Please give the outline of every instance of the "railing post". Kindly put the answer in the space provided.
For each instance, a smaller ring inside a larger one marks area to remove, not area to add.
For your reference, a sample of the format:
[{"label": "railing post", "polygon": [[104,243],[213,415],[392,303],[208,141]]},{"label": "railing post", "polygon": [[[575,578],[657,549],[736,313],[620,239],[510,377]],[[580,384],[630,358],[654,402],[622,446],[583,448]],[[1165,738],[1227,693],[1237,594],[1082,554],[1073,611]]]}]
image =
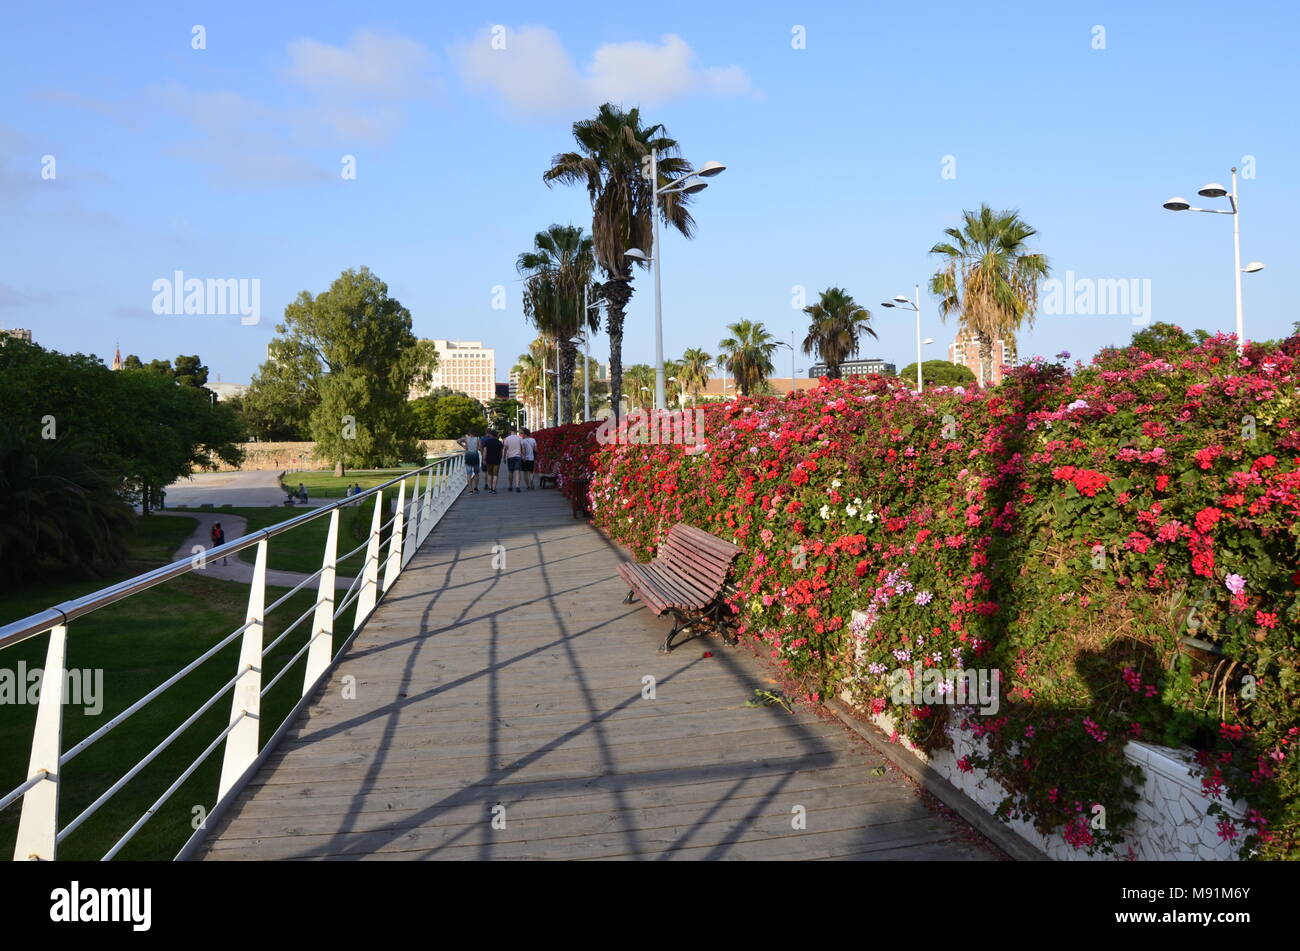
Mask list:
[{"label": "railing post", "polygon": [[404,537],[404,512],[406,493],[406,481],[404,478],[399,484],[399,491],[395,515],[390,533],[390,539],[389,550],[383,584],[383,591],[387,591],[396,579],[402,568],[402,557]]},{"label": "railing post", "polygon": [[268,540],[264,537],[257,545],[254,573],[250,589],[245,629],[242,640],[239,662],[240,676],[233,689],[230,723],[236,724],[226,738],[223,765],[219,784],[218,801],[222,800],[257,757],[259,747],[261,686],[262,682],[264,615]]},{"label": "railing post", "polygon": [[417,547],[422,544],[432,528],[432,511],[435,492],[441,491],[442,485],[441,473],[442,469],[441,461],[429,474],[429,478],[421,508],[420,528],[417,540]]},{"label": "railing post", "polygon": [[[421,484],[424,473],[417,472],[411,506],[411,525],[405,535],[402,553],[402,568],[406,566],[414,555],[420,540],[420,531],[422,523],[422,507]],[[432,472],[430,471],[429,487],[431,487]]]},{"label": "railing post", "polygon": [[328,666],[332,655],[333,637],[333,617],[336,588],[337,545],[340,519],[340,510],[336,508],[331,512],[322,563],[322,570],[319,580],[318,595],[312,630],[312,642],[308,650],[303,685],[304,696]]},{"label": "railing post", "polygon": [[57,625],[50,630],[45,665],[42,672],[31,754],[27,775],[29,779],[39,773],[45,773],[45,779],[27,791],[24,795],[13,860],[55,860],[57,844],[62,715],[64,702],[67,625]]},{"label": "railing post", "polygon": [[354,622],[354,632],[360,628],[373,609],[377,598],[378,570],[380,555],[380,538],[383,491],[379,490],[374,497],[374,508],[369,543],[367,547],[361,584],[358,594]]}]

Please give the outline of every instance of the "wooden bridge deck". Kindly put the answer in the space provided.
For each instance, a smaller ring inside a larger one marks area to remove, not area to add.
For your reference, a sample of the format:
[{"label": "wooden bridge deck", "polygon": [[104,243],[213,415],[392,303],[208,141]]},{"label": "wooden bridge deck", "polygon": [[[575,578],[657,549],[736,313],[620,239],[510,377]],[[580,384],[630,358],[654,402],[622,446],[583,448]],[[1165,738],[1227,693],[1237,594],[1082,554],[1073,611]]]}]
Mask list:
[{"label": "wooden bridge deck", "polygon": [[[966,826],[931,810],[904,779],[878,754],[843,726],[800,710],[744,706],[758,688],[772,688],[760,661],[713,638],[689,641],[668,656],[656,653],[668,626],[637,604],[626,605],[614,565],[628,554],[572,514],[557,491],[460,497],[416,555],[313,704],[207,840],[205,859],[553,859],[608,858],[974,860],[1001,857]],[[642,697],[646,675],[655,678],[655,699]],[[796,806],[806,810],[806,829],[794,829]],[[504,546],[505,566],[493,567],[496,545]],[[356,699],[343,698],[350,677]]]}]

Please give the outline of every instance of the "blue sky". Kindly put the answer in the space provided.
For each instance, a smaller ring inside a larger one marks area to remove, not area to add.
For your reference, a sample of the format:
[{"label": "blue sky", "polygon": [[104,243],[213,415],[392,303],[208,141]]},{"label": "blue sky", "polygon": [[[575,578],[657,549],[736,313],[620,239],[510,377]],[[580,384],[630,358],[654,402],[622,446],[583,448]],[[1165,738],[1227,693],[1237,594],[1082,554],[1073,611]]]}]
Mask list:
[{"label": "blue sky", "polygon": [[[967,207],[1012,207],[1041,232],[1037,242],[1059,277],[1150,280],[1151,319],[1219,330],[1233,327],[1231,218],[1166,212],[1159,205],[1241,167],[1243,261],[1264,260],[1266,270],[1243,277],[1248,337],[1280,336],[1300,317],[1282,294],[1297,282],[1295,212],[1300,194],[1296,5],[1264,1],[1236,14],[1211,3],[1006,3],[858,4],[774,3],[609,5],[270,3],[11,4],[0,40],[0,325],[31,328],[39,344],[111,358],[114,343],[147,359],[196,352],[223,381],[248,381],[287,304],[302,290],[321,292],[344,268],[369,265],[412,312],[418,335],[482,340],[497,349],[499,380],[534,334],[521,315],[515,259],[550,222],[590,224],[585,192],[540,182],[552,155],[571,146],[570,126],[606,98],[637,105],[681,142],[688,160],[729,165],[695,203],[698,238],[664,240],[665,352],[715,345],[736,318],[761,320],[782,339],[806,324],[792,305],[792,289],[841,285],[872,310],[880,341],[866,340],[863,353],[905,364],[915,357],[912,319],[876,304],[923,281],[935,266],[927,250]],[[249,327],[233,316],[156,316],[152,283],[180,269],[187,277],[260,279],[262,322]],[[1133,333],[1130,316],[1043,315],[1021,339],[1021,356],[1069,351],[1084,357]],[[645,273],[629,308],[623,362],[653,362],[653,288]],[[944,358],[951,333],[927,298],[924,333],[939,340],[927,356]],[[342,156],[356,156],[356,180],[340,176]],[[204,27],[206,49],[192,49],[192,26]],[[492,27],[504,26],[505,49],[492,49]],[[491,307],[496,286],[506,286],[506,309]],[[41,177],[45,155],[55,157],[55,178]]]}]

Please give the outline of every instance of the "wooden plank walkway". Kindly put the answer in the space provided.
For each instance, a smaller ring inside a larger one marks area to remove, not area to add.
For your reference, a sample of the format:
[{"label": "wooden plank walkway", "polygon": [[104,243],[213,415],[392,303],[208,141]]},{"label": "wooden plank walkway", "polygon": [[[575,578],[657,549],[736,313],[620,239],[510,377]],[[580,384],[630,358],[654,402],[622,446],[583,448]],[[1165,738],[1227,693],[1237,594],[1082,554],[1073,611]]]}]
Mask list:
[{"label": "wooden plank walkway", "polygon": [[[775,859],[976,860],[1002,857],[968,827],[931,810],[904,779],[877,753],[839,723],[775,707],[745,708],[757,688],[772,688],[759,660],[712,638],[689,641],[668,656],[656,653],[669,623],[628,604],[614,566],[628,554],[584,522],[573,520],[567,502],[555,491],[460,497],[415,557],[313,704],[207,840],[205,859]],[[654,699],[642,696],[646,676],[654,677]],[[804,809],[806,828],[795,829],[796,806]],[[343,698],[349,682],[355,682],[355,699]]]}]

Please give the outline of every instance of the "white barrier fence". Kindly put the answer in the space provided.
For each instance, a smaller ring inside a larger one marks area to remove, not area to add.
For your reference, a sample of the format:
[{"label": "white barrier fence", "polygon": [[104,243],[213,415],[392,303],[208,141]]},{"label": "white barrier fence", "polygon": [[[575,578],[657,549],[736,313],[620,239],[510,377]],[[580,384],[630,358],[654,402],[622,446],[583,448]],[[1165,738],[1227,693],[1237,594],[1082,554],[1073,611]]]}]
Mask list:
[{"label": "white barrier fence", "polygon": [[[257,546],[245,622],[198,657],[65,752],[61,750],[66,677],[49,675],[42,679],[26,780],[0,797],[0,811],[22,798],[14,860],[54,860],[60,844],[227,694],[232,694],[229,724],[102,857],[111,860],[218,747],[225,745],[217,799],[207,823],[220,816],[273,748],[343,654],[417,550],[465,486],[459,454],[450,455],[370,489],[236,539],[192,559],[174,563],[0,627],[0,650],[49,632],[44,671],[63,672],[73,620],[190,572],[201,571],[208,562]],[[60,829],[58,809],[62,770],[66,764],[236,639],[242,638],[238,666],[231,679],[76,817]],[[268,544],[271,538],[320,518],[329,518],[321,568],[266,607]],[[259,745],[261,700],[304,654],[306,663],[300,699],[264,744]],[[337,552],[341,509],[364,504],[372,498],[376,502],[367,541],[342,556]],[[317,583],[316,605],[292,622],[269,644],[263,644],[265,618],[313,581]],[[263,663],[272,651],[310,616],[312,632],[300,650],[265,685],[262,681]],[[362,568],[340,601],[336,591],[337,564],[366,549]],[[332,650],[335,620],[355,602],[356,608],[351,634],[337,650]],[[397,485],[396,512],[384,522],[384,494]],[[177,857],[191,856],[205,832],[200,828]],[[380,550],[383,532],[391,528],[386,554]],[[413,479],[415,484],[408,500],[406,483]]]}]

